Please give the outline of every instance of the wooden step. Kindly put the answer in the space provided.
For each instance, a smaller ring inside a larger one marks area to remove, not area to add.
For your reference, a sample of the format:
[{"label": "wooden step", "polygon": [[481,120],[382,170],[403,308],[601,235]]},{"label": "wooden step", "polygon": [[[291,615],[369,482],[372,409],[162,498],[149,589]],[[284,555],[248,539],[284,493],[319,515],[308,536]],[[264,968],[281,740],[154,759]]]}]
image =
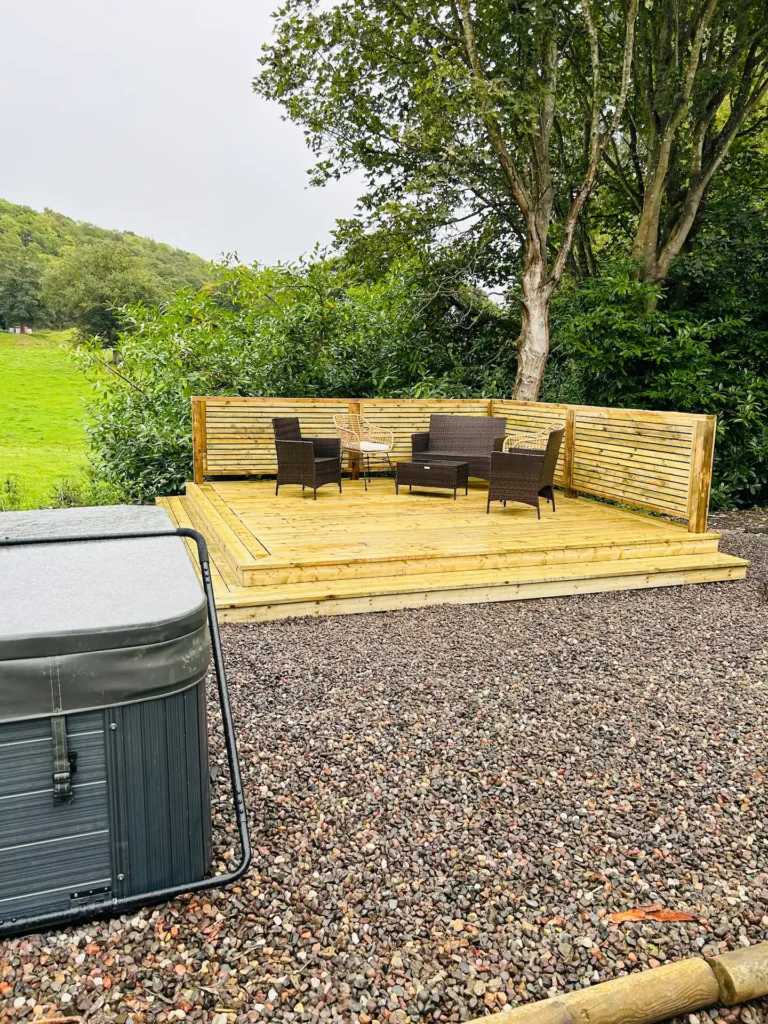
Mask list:
[{"label": "wooden step", "polygon": [[[633,520],[617,523],[610,536],[594,544],[563,532],[565,538],[553,542],[551,533],[521,537],[511,516],[502,539],[490,538],[477,528],[479,512],[471,507],[460,519],[454,516],[451,527],[439,530],[422,521],[434,514],[426,504],[419,509],[418,521],[409,522],[406,507],[402,525],[384,530],[372,516],[370,523],[362,522],[354,535],[345,529],[336,531],[324,520],[309,520],[295,556],[268,552],[268,542],[260,543],[248,528],[246,514],[238,520],[212,489],[188,484],[187,501],[200,520],[200,527],[210,541],[215,537],[224,558],[242,586],[288,585],[357,578],[380,577],[491,570],[517,567],[716,553],[719,534],[690,534],[674,525],[647,535],[638,532]],[[296,526],[272,527],[269,536],[280,540],[284,551],[292,552],[291,540],[297,536]],[[278,506],[269,512],[277,521],[282,517]],[[381,554],[387,546],[397,548],[396,554]],[[467,525],[475,530],[461,531]]]},{"label": "wooden step", "polygon": [[[631,558],[626,556],[555,563],[538,563],[454,571],[392,574],[377,577],[361,576],[322,580],[242,586],[225,556],[218,536],[208,538],[214,565],[214,585],[220,618],[225,621],[264,621],[289,617],[346,614],[438,605],[506,601],[606,591],[743,579],[748,562],[712,550],[711,544],[701,545],[698,551]],[[207,531],[208,521],[200,516],[197,503],[184,498],[158,499],[175,522]]]},{"label": "wooden step", "polygon": [[250,532],[246,529],[217,497],[214,493],[189,482],[186,486],[186,499],[201,519],[201,530],[209,540],[216,538],[223,555],[241,583],[245,583],[245,573],[258,563],[259,559],[268,555],[266,550]]},{"label": "wooden step", "polygon": [[745,561],[715,552],[698,555],[682,555],[643,559],[614,559],[609,561],[460,572],[414,574],[396,577],[359,578],[278,586],[248,587],[221,597],[217,604],[225,620],[269,620],[295,616],[333,615],[419,607],[446,603],[455,604],[505,601],[629,589],[743,579],[747,565]]}]

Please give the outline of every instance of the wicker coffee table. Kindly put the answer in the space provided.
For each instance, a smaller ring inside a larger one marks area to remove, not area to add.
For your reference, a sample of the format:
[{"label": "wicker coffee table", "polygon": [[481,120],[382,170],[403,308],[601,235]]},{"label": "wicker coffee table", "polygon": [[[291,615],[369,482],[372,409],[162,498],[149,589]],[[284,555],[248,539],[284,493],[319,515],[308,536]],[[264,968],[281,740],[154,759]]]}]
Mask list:
[{"label": "wicker coffee table", "polygon": [[409,490],[415,487],[445,488],[453,490],[455,501],[458,487],[463,486],[468,494],[468,463],[451,461],[426,461],[422,462],[404,461],[397,463],[395,478],[396,493],[399,493],[399,486],[409,485]]}]

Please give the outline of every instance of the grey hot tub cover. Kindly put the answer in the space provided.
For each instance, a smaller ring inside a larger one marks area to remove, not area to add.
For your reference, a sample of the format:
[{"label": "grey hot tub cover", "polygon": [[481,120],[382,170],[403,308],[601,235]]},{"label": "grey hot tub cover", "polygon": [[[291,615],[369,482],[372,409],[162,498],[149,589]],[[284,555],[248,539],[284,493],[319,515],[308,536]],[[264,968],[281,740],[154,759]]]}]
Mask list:
[{"label": "grey hot tub cover", "polygon": [[[106,707],[164,695],[198,683],[208,670],[209,658],[206,606],[203,592],[181,537],[173,536],[0,548],[0,722]],[[163,510],[155,507],[112,506],[97,508],[0,513],[0,538],[73,536],[86,534],[173,531],[173,526]]]}]

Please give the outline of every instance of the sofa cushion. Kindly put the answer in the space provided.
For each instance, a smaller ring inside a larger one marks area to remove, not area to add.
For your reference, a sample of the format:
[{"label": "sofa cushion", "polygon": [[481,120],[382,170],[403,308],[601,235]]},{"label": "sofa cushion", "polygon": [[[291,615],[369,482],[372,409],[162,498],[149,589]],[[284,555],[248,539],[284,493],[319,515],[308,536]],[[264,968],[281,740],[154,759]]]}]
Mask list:
[{"label": "sofa cushion", "polygon": [[489,455],[493,449],[495,440],[506,434],[506,418],[496,417],[477,417],[454,415],[434,414],[430,416],[429,447],[430,453]]}]

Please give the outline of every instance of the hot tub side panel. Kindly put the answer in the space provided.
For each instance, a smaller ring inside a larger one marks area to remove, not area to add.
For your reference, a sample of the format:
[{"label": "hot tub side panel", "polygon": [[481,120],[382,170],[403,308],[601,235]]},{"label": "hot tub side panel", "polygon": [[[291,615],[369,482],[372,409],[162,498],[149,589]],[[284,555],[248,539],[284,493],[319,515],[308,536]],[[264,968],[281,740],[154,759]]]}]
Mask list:
[{"label": "hot tub side panel", "polygon": [[112,870],[103,713],[96,711],[67,717],[67,741],[70,754],[77,754],[77,770],[73,777],[74,802],[53,805],[52,775],[54,768],[50,721],[45,718],[0,724],[0,924],[39,913],[68,910],[87,898],[99,903],[111,897]]},{"label": "hot tub side panel", "polygon": [[210,800],[205,682],[163,699],[118,706],[104,712],[109,789],[110,826],[114,863],[114,889],[116,896],[128,896],[204,878],[212,860]]},{"label": "hot tub side panel", "polygon": [[50,718],[40,718],[0,724],[0,931],[34,914],[108,906],[113,896],[132,896],[205,878],[211,863],[211,827],[205,680],[171,696],[66,716],[68,753],[77,755],[77,771],[72,775],[74,802],[53,805],[53,753]]}]

